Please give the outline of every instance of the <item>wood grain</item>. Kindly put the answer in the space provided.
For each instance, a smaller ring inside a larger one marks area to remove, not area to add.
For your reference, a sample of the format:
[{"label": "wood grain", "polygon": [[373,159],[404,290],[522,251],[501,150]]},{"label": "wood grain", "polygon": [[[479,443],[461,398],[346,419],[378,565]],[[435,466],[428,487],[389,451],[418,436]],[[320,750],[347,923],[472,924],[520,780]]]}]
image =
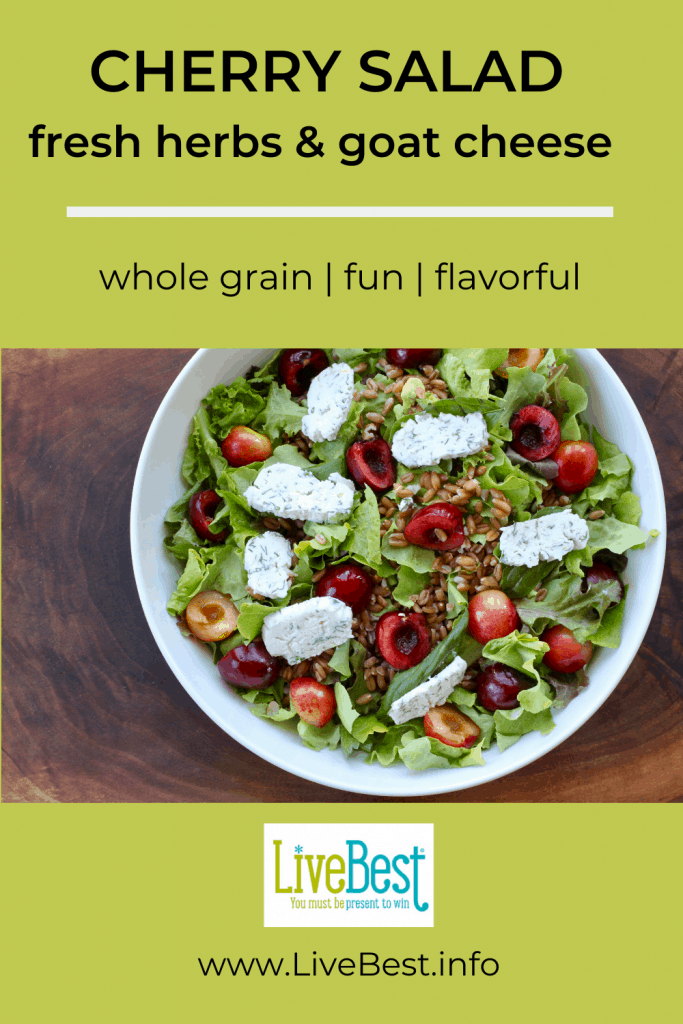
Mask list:
[{"label": "wood grain", "polygon": [[[255,801],[364,802],[374,800],[321,787],[276,769],[232,740],[199,710],[170,672],[147,627],[136,592],[129,551],[128,521],[132,484],[140,450],[157,405],[192,352],[184,350],[4,350],[2,360],[3,416],[3,800],[19,802]],[[683,351],[608,350],[604,353],[630,391],[647,424],[661,463],[669,510],[668,557],[660,599],[644,643],[628,674],[605,704],[578,733],[537,762],[507,778],[468,791],[433,798],[435,802],[683,801],[683,667],[680,623],[683,592],[682,452],[683,448]]]}]

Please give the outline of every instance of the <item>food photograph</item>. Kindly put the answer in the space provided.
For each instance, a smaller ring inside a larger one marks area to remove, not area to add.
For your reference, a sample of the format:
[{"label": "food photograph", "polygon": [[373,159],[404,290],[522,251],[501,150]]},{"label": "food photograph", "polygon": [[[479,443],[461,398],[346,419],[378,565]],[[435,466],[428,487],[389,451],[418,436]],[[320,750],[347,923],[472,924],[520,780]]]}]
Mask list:
[{"label": "food photograph", "polygon": [[3,800],[27,802],[462,800],[512,802],[674,801],[683,799],[683,674],[680,635],[680,460],[683,406],[680,350],[346,348],[342,349],[9,350],[3,354]]}]

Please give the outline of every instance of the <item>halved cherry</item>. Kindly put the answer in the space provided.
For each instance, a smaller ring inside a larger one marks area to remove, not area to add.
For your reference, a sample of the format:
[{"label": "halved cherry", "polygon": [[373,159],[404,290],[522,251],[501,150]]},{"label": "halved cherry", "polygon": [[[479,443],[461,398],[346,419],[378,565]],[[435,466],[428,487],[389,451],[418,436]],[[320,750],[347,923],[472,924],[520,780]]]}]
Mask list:
[{"label": "halved cherry", "polygon": [[571,629],[559,624],[544,631],[540,638],[543,643],[549,644],[549,651],[544,655],[543,660],[552,670],[562,673],[573,673],[585,667],[591,659],[593,651],[592,643],[588,640],[583,644],[578,643]]},{"label": "halved cherry", "polygon": [[290,702],[292,706],[302,720],[316,727],[321,728],[330,722],[336,710],[336,700],[332,686],[326,685],[310,677],[299,677],[292,681],[290,687]]},{"label": "halved cherry", "polygon": [[193,634],[199,639],[206,642],[217,642],[225,639],[234,632],[237,624],[238,610],[229,597],[217,591],[209,590],[198,593],[188,604],[185,614],[187,625]]},{"label": "halved cherry", "polygon": [[535,685],[534,680],[501,663],[496,663],[485,668],[476,679],[478,698],[483,707],[492,712],[499,710],[512,710],[519,707],[518,695],[521,690],[530,688]]},{"label": "halved cherry", "polygon": [[414,368],[424,365],[429,365],[434,366],[441,359],[442,349],[387,349],[387,358],[389,362],[395,366],[402,368]]},{"label": "halved cherry", "polygon": [[468,609],[469,620],[468,625],[469,631],[479,643],[486,644],[491,640],[501,638],[510,634],[521,624],[515,605],[506,594],[497,589],[489,589],[478,592],[469,602]]},{"label": "halved cherry", "polygon": [[392,487],[395,481],[395,470],[390,447],[384,439],[379,437],[370,440],[354,442],[348,449],[346,457],[347,466],[350,474],[357,484],[363,485],[367,484],[375,493],[379,493]]},{"label": "halved cherry", "polygon": [[238,425],[231,429],[221,446],[222,454],[231,467],[240,467],[255,462],[264,461],[272,455],[272,444],[268,437],[244,425]]},{"label": "halved cherry", "polygon": [[598,456],[595,448],[589,441],[565,441],[560,444],[552,456],[553,460],[557,463],[559,471],[553,482],[555,486],[566,493],[575,493],[581,491],[591,483],[598,471]]},{"label": "halved cherry", "polygon": [[439,740],[448,746],[470,748],[475,744],[480,733],[480,728],[468,717],[451,704],[445,704],[433,708],[424,716],[423,723],[426,735]]},{"label": "halved cherry", "polygon": [[418,511],[412,518],[404,530],[404,536],[411,543],[423,548],[443,551],[452,550],[459,547],[465,539],[463,524],[463,516],[460,508],[447,502],[437,502]]},{"label": "halved cherry", "polygon": [[539,461],[548,457],[557,450],[561,437],[560,426],[555,416],[548,410],[541,406],[535,405],[528,405],[519,410],[512,418],[510,422],[510,428],[513,434],[512,447],[518,454],[531,461]]},{"label": "halved cherry", "polygon": [[603,563],[595,562],[586,572],[581,589],[585,593],[598,583],[604,581],[610,582],[614,581],[618,583],[620,587],[620,591],[618,599],[610,603],[609,607],[613,607],[622,600],[624,592],[624,588],[622,580],[618,573],[613,569]]},{"label": "halved cherry", "polygon": [[511,367],[529,368],[535,371],[545,355],[545,349],[510,349],[507,359],[498,367],[494,371],[495,374],[503,378],[508,378],[507,370]]},{"label": "halved cherry", "polygon": [[329,360],[327,354],[322,349],[290,349],[283,352],[279,361],[279,371],[281,379],[295,397],[302,396],[308,389],[313,378],[329,366]]},{"label": "halved cherry", "polygon": [[329,567],[317,583],[315,592],[318,597],[330,597],[335,598],[350,606],[355,615],[369,604],[375,582],[367,571],[352,563],[344,563]]},{"label": "halved cherry", "polygon": [[403,670],[413,667],[423,660],[431,649],[431,634],[424,615],[415,612],[407,614],[398,612],[387,612],[378,620],[376,628],[376,644],[383,658],[393,667],[399,670]]},{"label": "halved cherry", "polygon": [[190,500],[188,510],[188,517],[193,528],[200,538],[217,543],[221,542],[226,538],[228,533],[227,529],[217,533],[210,532],[209,526],[213,520],[213,515],[222,499],[212,489],[195,493]]},{"label": "halved cherry", "polygon": [[248,688],[261,689],[269,686],[276,681],[279,675],[280,660],[270,655],[261,639],[256,639],[247,644],[243,644],[234,648],[219,661],[217,665],[218,670],[224,680],[232,685]]}]

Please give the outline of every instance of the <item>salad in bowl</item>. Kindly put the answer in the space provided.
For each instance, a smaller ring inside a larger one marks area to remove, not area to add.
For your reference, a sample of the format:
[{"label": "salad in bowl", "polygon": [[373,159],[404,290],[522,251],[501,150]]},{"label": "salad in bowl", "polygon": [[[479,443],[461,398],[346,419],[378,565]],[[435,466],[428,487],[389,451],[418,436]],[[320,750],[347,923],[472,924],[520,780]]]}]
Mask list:
[{"label": "salad in bowl", "polygon": [[570,701],[590,684],[591,662],[599,648],[617,648],[628,595],[623,576],[629,551],[650,542],[657,532],[640,529],[640,500],[631,488],[632,460],[583,417],[589,398],[586,376],[572,352],[548,349],[285,349],[235,379],[211,387],[195,416],[181,467],[186,493],[167,510],[165,547],[178,568],[178,580],[167,606],[188,642],[199,643],[214,660],[216,675],[269,727],[296,730],[302,744],[315,751],[333,750],[383,766],[402,764],[410,770],[482,766],[492,745],[503,752],[527,733],[548,734]]}]

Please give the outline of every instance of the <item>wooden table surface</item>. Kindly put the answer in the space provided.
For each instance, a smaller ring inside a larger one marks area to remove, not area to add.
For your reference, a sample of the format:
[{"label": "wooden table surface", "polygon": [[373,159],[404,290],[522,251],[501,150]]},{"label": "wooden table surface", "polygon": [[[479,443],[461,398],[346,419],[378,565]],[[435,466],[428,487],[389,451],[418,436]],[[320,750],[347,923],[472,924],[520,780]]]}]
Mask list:
[{"label": "wooden table surface", "polygon": [[[165,392],[192,353],[188,350],[5,350],[2,355],[3,425],[3,800],[19,802],[240,802],[255,801],[362,802],[381,799],[342,793],[299,779],[266,763],[226,735],[194,704],[166,665],[147,626],[136,591],[130,558],[128,518],[135,467],[148,426]],[[660,598],[643,646],[625,678],[598,712],[576,734],[540,760],[506,778],[466,791],[431,798],[437,802],[683,801],[683,662],[681,655],[682,557],[683,351],[604,350],[643,414],[659,457],[669,509],[668,557]]]}]

